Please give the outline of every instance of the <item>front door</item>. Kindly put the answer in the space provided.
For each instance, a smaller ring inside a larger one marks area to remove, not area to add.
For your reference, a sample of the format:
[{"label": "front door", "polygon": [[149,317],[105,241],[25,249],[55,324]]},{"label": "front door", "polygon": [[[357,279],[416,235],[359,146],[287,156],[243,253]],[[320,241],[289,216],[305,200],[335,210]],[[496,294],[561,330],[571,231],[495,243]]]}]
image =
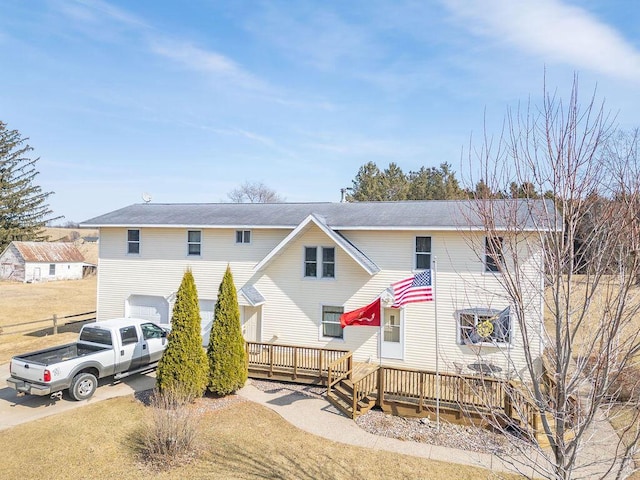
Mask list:
[{"label": "front door", "polygon": [[385,308],[381,328],[381,357],[386,358],[403,359],[403,340],[404,334],[403,330],[402,311],[399,309]]},{"label": "front door", "polygon": [[261,306],[256,307],[244,306],[243,308],[243,312],[242,333],[246,341],[253,342],[261,342]]}]

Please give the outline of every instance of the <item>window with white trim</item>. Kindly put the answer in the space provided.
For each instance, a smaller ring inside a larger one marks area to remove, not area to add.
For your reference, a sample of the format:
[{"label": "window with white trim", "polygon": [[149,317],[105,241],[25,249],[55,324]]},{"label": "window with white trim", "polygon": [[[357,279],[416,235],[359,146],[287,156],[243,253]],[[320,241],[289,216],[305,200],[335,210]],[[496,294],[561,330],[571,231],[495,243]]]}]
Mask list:
[{"label": "window with white trim", "polygon": [[427,270],[431,268],[431,236],[417,236],[415,239],[415,270]]},{"label": "window with white trim", "polygon": [[127,254],[140,254],[140,229],[129,229],[127,232]]},{"label": "window with white trim", "polygon": [[187,236],[188,256],[201,256],[201,248],[202,232],[198,230],[190,230],[187,232]]},{"label": "window with white trim", "polygon": [[511,337],[511,328],[510,307],[501,311],[493,309],[473,308],[475,309],[468,309],[457,312],[458,324],[458,339],[460,344],[467,345],[490,344],[505,344],[510,343]]},{"label": "window with white trim", "polygon": [[324,337],[343,338],[343,330],[340,324],[340,317],[344,312],[344,308],[335,306],[322,306],[322,336]]},{"label": "window with white trim", "polygon": [[503,238],[494,236],[492,237],[485,237],[485,272],[499,272],[501,267],[504,265],[503,244]]},{"label": "window with white trim", "polygon": [[236,243],[239,244],[247,244],[251,243],[251,231],[249,230],[237,230],[236,233]]},{"label": "window with white trim", "polygon": [[319,277],[324,278],[335,278],[335,247],[317,247],[305,247],[304,260],[304,276],[307,278],[315,278]]},{"label": "window with white trim", "polygon": [[55,276],[56,269],[56,265],[54,264],[50,264],[49,267],[49,276]]},{"label": "window with white trim", "polygon": [[331,247],[322,247],[322,278],[335,278],[335,248]]}]

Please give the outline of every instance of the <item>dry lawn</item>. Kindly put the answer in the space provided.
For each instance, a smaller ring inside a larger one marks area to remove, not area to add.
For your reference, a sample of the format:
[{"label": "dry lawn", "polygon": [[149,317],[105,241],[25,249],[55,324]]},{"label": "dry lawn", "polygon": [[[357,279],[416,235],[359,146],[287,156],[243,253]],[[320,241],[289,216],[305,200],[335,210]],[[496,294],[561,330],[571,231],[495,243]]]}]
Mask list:
[{"label": "dry lawn", "polygon": [[41,479],[102,479],[106,478],[131,479],[147,478],[168,479],[315,479],[347,479],[351,480],[381,478],[406,479],[482,479],[497,478],[491,471],[339,444],[312,435],[293,427],[272,411],[250,402],[235,403],[225,408],[203,414],[200,435],[200,456],[189,464],[160,472],[152,471],[137,460],[136,433],[149,413],[148,409],[130,397],[109,400],[3,431],[0,437],[0,449],[3,453],[3,460],[0,464],[0,478]]},{"label": "dry lawn", "polygon": [[[77,336],[77,332],[61,333],[56,336],[29,335],[29,332],[17,333],[26,330],[32,332],[52,327],[51,317],[55,314],[59,317],[92,311],[96,311],[96,277],[92,276],[82,280],[59,281],[28,284],[13,282],[0,282],[0,328],[2,332],[0,336],[0,363],[6,363],[13,355],[32,350],[73,341]],[[43,322],[19,327],[6,327],[9,325],[32,321],[43,320]],[[62,319],[59,324],[73,319]]]}]

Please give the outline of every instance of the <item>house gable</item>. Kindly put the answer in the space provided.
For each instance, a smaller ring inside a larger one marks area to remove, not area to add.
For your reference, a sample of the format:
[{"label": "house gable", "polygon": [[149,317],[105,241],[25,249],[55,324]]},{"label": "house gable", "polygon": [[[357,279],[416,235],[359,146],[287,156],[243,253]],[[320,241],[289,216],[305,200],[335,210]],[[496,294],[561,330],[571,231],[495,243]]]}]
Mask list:
[{"label": "house gable", "polygon": [[315,225],[329,238],[370,275],[374,275],[380,271],[379,267],[363,253],[358,249],[342,235],[334,231],[326,224],[322,218],[314,214],[308,216],[286,237],[260,262],[254,268],[255,272],[260,272],[265,268],[276,258],[284,252],[291,243],[310,228],[311,225]]}]

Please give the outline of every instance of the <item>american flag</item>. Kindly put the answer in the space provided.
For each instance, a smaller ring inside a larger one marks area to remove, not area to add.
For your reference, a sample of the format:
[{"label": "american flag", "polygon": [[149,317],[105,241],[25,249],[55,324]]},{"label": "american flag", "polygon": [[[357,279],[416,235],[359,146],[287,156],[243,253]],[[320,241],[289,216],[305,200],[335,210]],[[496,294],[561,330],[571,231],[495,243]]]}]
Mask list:
[{"label": "american flag", "polygon": [[408,303],[433,301],[432,278],[432,274],[431,270],[426,270],[411,277],[396,282],[391,285],[393,290],[394,298],[394,302],[391,308],[399,308]]}]

